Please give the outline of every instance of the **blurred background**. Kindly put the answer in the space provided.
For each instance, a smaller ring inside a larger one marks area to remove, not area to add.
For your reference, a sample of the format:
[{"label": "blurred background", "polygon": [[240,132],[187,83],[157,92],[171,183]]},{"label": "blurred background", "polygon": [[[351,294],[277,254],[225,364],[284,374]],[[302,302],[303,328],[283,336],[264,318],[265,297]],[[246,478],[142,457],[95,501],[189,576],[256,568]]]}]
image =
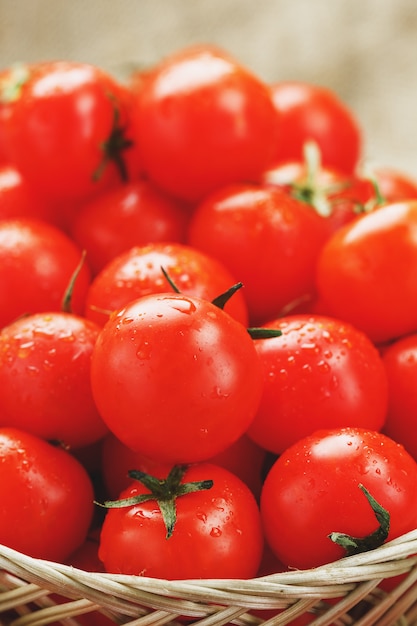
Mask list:
[{"label": "blurred background", "polygon": [[3,67],[15,62],[63,58],[94,63],[124,79],[133,68],[151,65],[167,54],[193,43],[216,43],[231,53],[267,82],[289,79],[298,79],[331,87],[351,107],[363,128],[366,162],[398,168],[417,179],[417,1],[411,0],[0,0],[0,63]]}]

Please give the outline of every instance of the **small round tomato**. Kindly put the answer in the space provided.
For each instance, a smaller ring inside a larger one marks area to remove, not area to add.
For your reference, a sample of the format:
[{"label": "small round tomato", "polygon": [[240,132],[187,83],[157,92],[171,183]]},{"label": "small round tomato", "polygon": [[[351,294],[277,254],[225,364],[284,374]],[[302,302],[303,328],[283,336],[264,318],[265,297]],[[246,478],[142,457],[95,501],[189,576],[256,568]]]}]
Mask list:
[{"label": "small round tomato", "polygon": [[90,366],[92,351],[101,328],[93,322],[70,313],[52,312],[34,314],[20,318],[7,326],[0,331],[0,423],[4,426],[14,426],[48,440],[57,440],[70,447],[80,447],[95,442],[107,433],[107,429],[97,410],[92,396],[90,380]]},{"label": "small round tomato", "polygon": [[135,246],[141,246],[153,242],[181,242],[185,241],[188,217],[186,212],[179,202],[166,195],[148,181],[141,180],[131,182],[102,194],[84,205],[77,213],[70,227],[71,235],[80,248],[86,250],[88,262],[95,275],[117,256]]},{"label": "small round tomato", "polygon": [[15,68],[10,68],[8,79],[3,78],[1,88],[8,105],[7,118],[3,121],[9,160],[35,188],[50,198],[84,198],[97,193],[128,177],[126,154],[132,147],[129,124],[130,93],[112,77],[94,65],[68,61],[48,61],[21,66],[17,76]]},{"label": "small round tomato", "polygon": [[[266,478],[261,495],[261,511],[266,541],[279,559],[287,566],[303,569],[317,566],[334,561],[346,555],[345,540],[352,541],[350,553],[372,549],[417,527],[417,463],[400,444],[378,432],[354,428],[319,431],[288,448],[276,461]],[[376,510],[383,520],[379,523],[375,514]],[[375,502],[371,503],[368,494]]]},{"label": "small round tomato", "polygon": [[327,313],[351,323],[368,334],[373,341],[380,343],[386,342],[417,330],[417,240],[415,234],[417,227],[417,199],[383,206],[338,230],[326,243],[320,253],[317,264],[317,288],[322,305],[326,307]]},{"label": "small round tomato", "polygon": [[[181,475],[179,484],[171,485],[170,495],[174,493],[176,516],[172,529],[168,529],[155,495],[148,500],[127,506],[109,509],[104,520],[100,538],[99,556],[108,572],[129,574],[170,579],[207,578],[249,578],[254,577],[260,565],[263,548],[263,540],[260,515],[254,496],[243,482],[229,471],[213,464],[203,463],[185,468]],[[121,494],[121,499],[153,495],[148,486],[136,481]],[[177,489],[193,483],[204,483],[206,488],[177,496]],[[160,478],[159,487],[164,482]]]},{"label": "small round tomato", "polygon": [[278,454],[303,437],[319,429],[355,426],[380,431],[386,418],[388,399],[386,374],[379,352],[365,334],[346,322],[318,315],[291,315],[271,322],[265,327],[280,329],[282,333],[280,337],[256,340],[255,345],[263,366],[264,376],[264,387],[261,402],[257,413],[248,430],[248,435],[264,448]]},{"label": "small round tomato", "polygon": [[190,220],[188,242],[192,246],[218,259],[243,285],[243,291],[249,310],[250,324],[257,325],[274,318],[288,305],[298,299],[312,296],[315,291],[315,266],[318,255],[327,236],[326,221],[306,204],[291,197],[286,191],[271,186],[247,185],[228,186],[208,196],[196,208]]},{"label": "small round tomato", "polygon": [[353,174],[361,157],[362,145],[362,131],[355,115],[334,91],[323,86],[311,84],[299,81],[281,81],[271,85],[271,93],[276,113],[278,126],[276,146],[274,156],[275,161],[302,160],[305,142],[315,141],[319,148],[321,153],[323,165],[335,168],[348,174]]},{"label": "small round tomato", "polygon": [[[92,281],[87,294],[85,316],[103,326],[111,312],[121,308],[133,300],[148,294],[166,292],[169,288],[168,279],[163,275],[162,267],[178,289],[184,295],[192,295],[212,301],[236,284],[236,280],[226,268],[216,259],[192,247],[179,243],[170,243],[156,242],[143,246],[136,246],[120,254],[105,266]],[[225,304],[224,310],[244,324],[248,324],[248,311],[242,290],[238,290]]]},{"label": "small round tomato", "polygon": [[192,462],[209,459],[233,443],[245,432],[256,412],[262,391],[262,376],[260,364],[253,341],[246,328],[223,310],[207,300],[169,292],[140,297],[112,315],[101,331],[93,350],[91,375],[93,395],[99,411],[111,431],[129,447],[161,462],[177,463]]},{"label": "small round tomato", "polygon": [[275,113],[268,87],[255,75],[220,49],[210,46],[199,46],[185,49],[163,60],[143,76],[140,81],[132,81],[132,90],[137,96],[136,118],[137,140],[143,160],[144,168],[151,180],[173,195],[188,201],[197,201],[216,188],[237,181],[256,181],[271,158],[275,142]]},{"label": "small round tomato", "polygon": [[417,199],[417,180],[415,180],[410,176],[402,171],[387,167],[379,167],[374,169],[373,174],[380,191],[381,195],[387,203],[391,203],[404,200]]},{"label": "small round tomato", "polygon": [[387,417],[384,429],[386,434],[405,446],[409,453],[417,460],[417,338],[417,334],[413,333],[392,343],[384,349],[382,359],[386,370],[389,390],[389,400]]},{"label": "small round tomato", "polygon": [[94,493],[90,478],[79,462],[66,451],[24,431],[12,428],[0,428],[0,460],[2,471],[2,479],[0,483],[0,543],[33,557],[62,562],[84,542],[92,519]]},{"label": "small round tomato", "polygon": [[20,219],[0,221],[0,301],[2,305],[0,309],[0,328],[13,321],[22,315],[40,312],[62,310],[62,302],[72,279],[79,267],[72,294],[71,306],[74,313],[81,314],[85,308],[85,298],[90,282],[90,271],[85,263],[80,267],[82,252],[70,238],[56,227],[39,220],[20,218]]}]

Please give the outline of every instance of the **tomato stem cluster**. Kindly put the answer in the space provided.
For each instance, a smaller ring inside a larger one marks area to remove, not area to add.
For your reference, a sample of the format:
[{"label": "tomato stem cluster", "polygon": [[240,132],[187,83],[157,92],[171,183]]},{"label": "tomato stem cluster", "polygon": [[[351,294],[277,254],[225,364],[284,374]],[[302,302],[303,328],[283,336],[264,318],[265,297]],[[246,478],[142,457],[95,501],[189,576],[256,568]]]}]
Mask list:
[{"label": "tomato stem cluster", "polygon": [[169,473],[166,479],[160,479],[156,477],[139,470],[130,470],[128,473],[131,478],[140,481],[151,493],[138,494],[129,498],[110,501],[106,501],[102,504],[97,502],[95,503],[106,508],[115,508],[128,507],[143,503],[151,500],[155,500],[159,506],[166,530],[166,539],[169,539],[173,533],[176,521],[176,498],[191,493],[211,489],[213,485],[213,481],[209,479],[186,483],[180,483],[188,469],[188,465],[175,465]]}]

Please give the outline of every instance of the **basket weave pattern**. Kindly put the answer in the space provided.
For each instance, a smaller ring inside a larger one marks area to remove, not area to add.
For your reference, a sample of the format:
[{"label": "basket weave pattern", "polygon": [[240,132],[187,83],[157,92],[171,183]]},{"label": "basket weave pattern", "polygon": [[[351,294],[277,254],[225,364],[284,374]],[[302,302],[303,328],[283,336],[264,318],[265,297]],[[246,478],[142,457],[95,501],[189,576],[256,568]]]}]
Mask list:
[{"label": "basket weave pattern", "polygon": [[[0,625],[35,626],[63,621],[67,626],[78,625],[77,616],[98,610],[120,624],[126,623],[137,626],[160,626],[177,623],[181,620],[201,626],[219,626],[230,623],[239,626],[282,626],[307,612],[313,616],[311,624],[318,626],[355,624],[361,626],[404,626],[417,625],[417,530],[373,550],[313,569],[284,572],[249,580],[193,580],[169,581],[144,577],[85,572],[73,567],[29,557],[0,545]],[[390,592],[385,592],[378,587],[383,580],[402,574],[400,581]],[[264,619],[259,611],[273,609],[278,611],[272,618],[270,610]]]}]

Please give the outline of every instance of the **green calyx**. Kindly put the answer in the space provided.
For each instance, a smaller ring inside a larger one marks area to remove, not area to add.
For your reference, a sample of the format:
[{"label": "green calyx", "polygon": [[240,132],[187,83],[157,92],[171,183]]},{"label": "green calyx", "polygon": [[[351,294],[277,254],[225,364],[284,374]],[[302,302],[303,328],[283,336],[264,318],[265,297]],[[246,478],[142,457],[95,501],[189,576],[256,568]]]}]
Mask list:
[{"label": "green calyx", "polygon": [[139,470],[132,470],[128,473],[130,477],[142,483],[151,492],[133,496],[129,498],[110,501],[106,501],[102,504],[97,502],[95,503],[105,508],[118,508],[129,507],[149,501],[156,501],[159,507],[164,523],[166,531],[166,539],[170,538],[174,531],[177,516],[176,511],[176,499],[187,494],[211,489],[213,485],[213,481],[209,479],[200,481],[190,482],[181,482],[189,466],[187,465],[175,465],[165,479],[160,479]]},{"label": "green calyx", "polygon": [[328,536],[333,542],[344,548],[348,556],[371,550],[377,548],[385,542],[388,536],[390,527],[390,513],[376,501],[367,489],[361,483],[358,486],[364,494],[374,513],[379,525],[377,529],[365,537],[354,537],[345,533],[333,532]]},{"label": "green calyx", "polygon": [[98,181],[102,176],[105,169],[110,162],[113,162],[116,166],[122,182],[127,182],[129,178],[124,157],[124,152],[133,146],[133,142],[126,137],[126,128],[120,124],[120,111],[113,95],[109,94],[108,96],[113,105],[113,123],[110,135],[102,144],[101,148],[103,156],[98,166],[93,174],[93,180]]},{"label": "green calyx", "polygon": [[16,63],[11,68],[6,78],[0,81],[0,102],[4,104],[15,102],[20,98],[21,92],[23,87],[30,77],[30,72],[28,66],[22,63]]}]

